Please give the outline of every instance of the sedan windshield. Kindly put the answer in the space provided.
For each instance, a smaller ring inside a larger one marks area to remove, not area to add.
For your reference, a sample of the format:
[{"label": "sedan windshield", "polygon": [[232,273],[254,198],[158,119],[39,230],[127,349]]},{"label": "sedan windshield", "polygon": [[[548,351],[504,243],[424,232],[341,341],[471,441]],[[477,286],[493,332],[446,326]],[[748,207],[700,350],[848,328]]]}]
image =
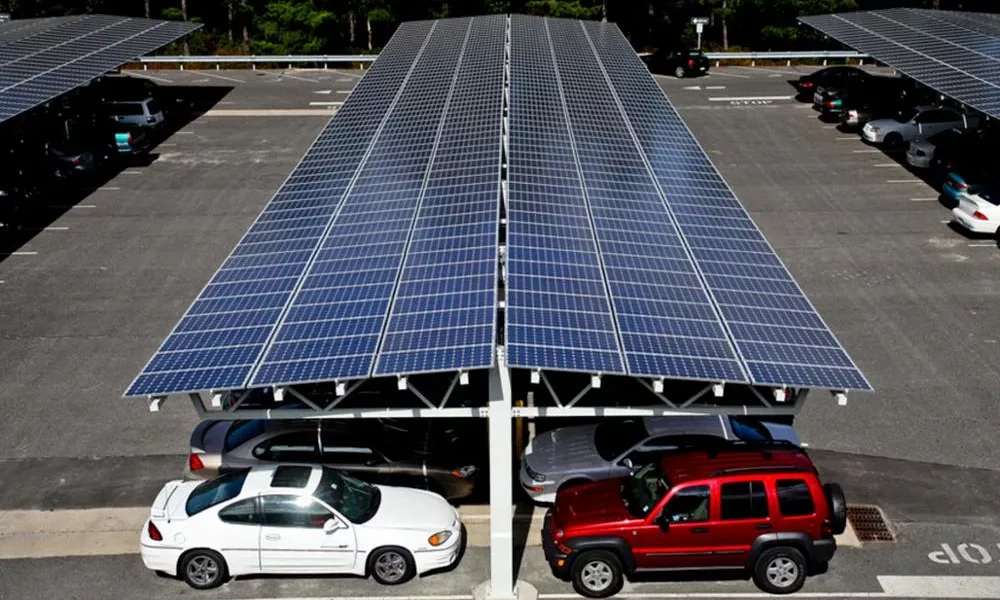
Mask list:
[{"label": "sedan windshield", "polygon": [[377,513],[381,500],[381,492],[375,487],[332,469],[324,468],[322,477],[315,493],[315,497],[329,505],[346,518],[356,524],[367,522]]},{"label": "sedan windshield", "polygon": [[655,462],[644,467],[623,482],[620,490],[623,501],[630,513],[637,517],[645,517],[655,507],[668,491],[670,486],[660,469],[659,464]]},{"label": "sedan windshield", "polygon": [[912,109],[905,109],[901,110],[894,116],[894,120],[900,123],[906,123],[913,119],[917,114],[917,110],[910,108]]},{"label": "sedan windshield", "polygon": [[611,461],[619,457],[627,450],[648,437],[649,433],[641,420],[627,420],[625,421],[607,421],[598,425],[595,431],[595,446],[598,453],[605,461]]}]

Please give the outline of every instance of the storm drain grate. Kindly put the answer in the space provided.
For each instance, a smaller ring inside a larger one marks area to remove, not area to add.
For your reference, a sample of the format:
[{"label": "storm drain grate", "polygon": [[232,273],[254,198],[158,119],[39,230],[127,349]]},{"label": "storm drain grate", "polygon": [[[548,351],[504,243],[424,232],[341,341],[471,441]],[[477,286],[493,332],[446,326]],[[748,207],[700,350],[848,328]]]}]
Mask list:
[{"label": "storm drain grate", "polygon": [[896,539],[889,527],[884,515],[878,506],[870,505],[848,505],[847,510],[847,517],[859,541],[864,542],[892,542]]}]

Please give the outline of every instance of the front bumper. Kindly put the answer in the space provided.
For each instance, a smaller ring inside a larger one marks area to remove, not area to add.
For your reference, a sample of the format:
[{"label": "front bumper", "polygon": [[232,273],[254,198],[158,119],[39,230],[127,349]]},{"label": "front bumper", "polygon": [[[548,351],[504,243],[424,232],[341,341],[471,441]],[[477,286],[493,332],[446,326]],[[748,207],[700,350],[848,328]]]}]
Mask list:
[{"label": "front bumper", "polygon": [[884,140],[884,135],[880,132],[875,132],[870,129],[866,127],[862,129],[861,135],[864,140],[871,143],[880,143]]},{"label": "front bumper", "polygon": [[557,489],[556,482],[548,480],[540,482],[533,480],[527,472],[523,458],[519,473],[519,482],[526,493],[534,502],[542,504],[551,504],[555,502]]},{"label": "front bumper", "polygon": [[997,230],[998,224],[995,222],[976,219],[956,206],[952,211],[952,221],[971,232],[982,234],[993,234]]},{"label": "front bumper", "polygon": [[457,532],[444,546],[433,549],[414,552],[414,561],[417,573],[422,575],[427,572],[448,568],[455,564],[459,557],[464,545],[465,531],[464,527],[460,526]]}]

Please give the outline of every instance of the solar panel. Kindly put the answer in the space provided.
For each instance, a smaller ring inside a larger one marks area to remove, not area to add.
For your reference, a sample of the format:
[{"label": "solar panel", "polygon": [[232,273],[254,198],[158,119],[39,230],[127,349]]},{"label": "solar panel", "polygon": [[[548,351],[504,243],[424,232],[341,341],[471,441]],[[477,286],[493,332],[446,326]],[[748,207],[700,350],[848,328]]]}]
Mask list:
[{"label": "solar panel", "polygon": [[137,57],[155,50],[199,28],[199,24],[93,15],[76,18],[56,18],[46,22],[21,25],[14,21],[0,32],[0,123],[69,91]]},{"label": "solar panel", "polygon": [[[275,195],[128,390],[130,396],[245,387],[310,261],[316,252],[350,182],[368,151],[432,27],[430,22],[403,23],[383,52]],[[371,286],[358,289],[357,294],[372,293]]]},{"label": "solar panel", "polygon": [[997,48],[1000,25],[995,16],[914,9],[890,9],[886,10],[805,17],[800,20],[839,41],[867,54],[930,88],[991,116],[1000,117],[1000,53]]},{"label": "solar panel", "polygon": [[870,389],[869,384],[831,333],[664,94],[615,25],[585,21],[584,26],[641,147],[664,195],[679,231],[726,326],[753,383],[827,389]]},{"label": "solar panel", "polygon": [[405,260],[374,374],[378,375],[492,367],[496,334],[498,220],[502,137],[503,60],[506,23],[505,15],[476,18],[469,29],[434,155],[411,232]]},{"label": "solar panel", "polygon": [[746,382],[747,378],[670,215],[586,35],[578,21],[557,19],[542,21],[547,28],[581,174],[629,374],[695,380]]},{"label": "solar panel", "polygon": [[509,365],[522,367],[622,374],[626,372],[591,218],[588,209],[574,144],[557,83],[551,48],[543,20],[514,15],[511,19],[511,35],[508,182],[508,216],[506,352]]},{"label": "solar panel", "polygon": [[[463,19],[439,20],[400,97],[361,170],[277,332],[274,341],[253,378],[252,385],[370,377],[397,285],[404,282],[379,368],[383,374],[449,370],[491,365],[495,308],[489,297],[495,286],[496,209],[499,180],[499,128],[487,133],[486,152],[492,151],[492,160],[483,161],[472,146],[468,157],[463,152],[463,123],[479,128],[500,122],[494,117],[481,124],[483,113],[462,115],[464,98],[478,91],[471,88],[485,36],[493,34],[491,59],[502,60],[497,48],[503,34],[502,22],[496,19]],[[472,168],[486,169],[467,184],[483,186],[485,199],[464,194],[478,191],[455,178],[465,173],[451,168],[447,161],[467,157]],[[433,240],[447,240],[463,229],[475,233],[469,248],[435,248]],[[488,214],[471,214],[469,223],[459,214],[439,213],[450,204],[461,210],[465,206]],[[503,73],[490,90],[477,90],[492,95],[497,111]],[[467,53],[473,63],[463,62]]]}]

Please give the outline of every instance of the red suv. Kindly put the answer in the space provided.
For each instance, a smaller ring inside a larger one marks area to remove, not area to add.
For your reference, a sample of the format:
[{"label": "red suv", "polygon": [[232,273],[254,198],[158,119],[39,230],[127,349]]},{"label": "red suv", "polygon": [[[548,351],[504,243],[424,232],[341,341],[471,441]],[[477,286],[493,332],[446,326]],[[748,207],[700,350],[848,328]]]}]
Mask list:
[{"label": "red suv", "polygon": [[696,450],[672,453],[624,478],[587,483],[560,490],[553,509],[547,514],[542,536],[545,555],[556,576],[571,580],[577,593],[592,598],[610,597],[621,589],[625,576],[636,572],[723,569],[748,571],[757,586],[768,593],[785,594],[800,590],[808,573],[822,571],[837,549],[834,537],[846,528],[846,503],[839,485],[822,485],[810,457],[796,446],[774,446],[732,447],[717,451]]}]

